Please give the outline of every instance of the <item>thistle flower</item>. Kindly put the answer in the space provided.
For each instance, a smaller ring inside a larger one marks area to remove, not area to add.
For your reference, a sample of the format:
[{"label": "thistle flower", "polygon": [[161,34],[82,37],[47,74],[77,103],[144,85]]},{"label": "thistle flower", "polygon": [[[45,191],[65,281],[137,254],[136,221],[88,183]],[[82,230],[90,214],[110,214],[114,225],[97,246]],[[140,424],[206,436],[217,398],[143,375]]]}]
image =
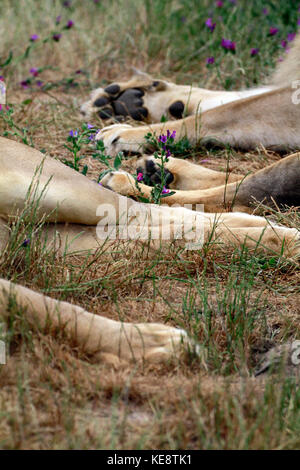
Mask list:
[{"label": "thistle flower", "polygon": [[215,59],[212,55],[210,58],[209,56],[206,60],[206,64],[209,65],[214,64],[215,60]]},{"label": "thistle flower", "polygon": [[269,35],[272,36],[276,35],[278,33],[279,29],[275,27],[270,27],[269,30]]},{"label": "thistle flower", "polygon": [[289,33],[287,36],[287,40],[290,42],[294,40],[296,36],[296,33],[292,32],[294,33]]},{"label": "thistle flower", "polygon": [[230,50],[234,52],[236,49],[236,43],[228,39],[222,38],[221,45],[225,50]]},{"label": "thistle flower", "polygon": [[212,18],[209,18],[205,21],[205,25],[209,28],[211,32],[213,32],[216,26],[216,23],[213,23]]},{"label": "thistle flower", "polygon": [[140,171],[137,175],[137,181],[140,182],[143,180],[143,173],[141,172]]},{"label": "thistle flower", "polygon": [[30,70],[30,73],[35,77],[37,77],[39,72],[38,73],[38,69],[34,67],[33,66]]},{"label": "thistle flower", "polygon": [[251,58],[252,57],[256,56],[259,52],[259,48],[252,48],[251,51],[250,56],[251,54]]},{"label": "thistle flower", "polygon": [[35,41],[39,39],[39,36],[36,34],[34,34],[30,36],[30,41],[34,42]]},{"label": "thistle flower", "polygon": [[62,35],[61,33],[55,33],[54,35],[53,33],[52,39],[57,42],[59,41]]}]

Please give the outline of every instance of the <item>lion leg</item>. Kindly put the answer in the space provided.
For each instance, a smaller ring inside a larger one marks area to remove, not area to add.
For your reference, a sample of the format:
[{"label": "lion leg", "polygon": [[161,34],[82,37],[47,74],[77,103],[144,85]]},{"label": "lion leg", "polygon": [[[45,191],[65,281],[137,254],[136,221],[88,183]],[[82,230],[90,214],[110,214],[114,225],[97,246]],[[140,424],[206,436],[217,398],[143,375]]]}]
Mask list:
[{"label": "lion leg", "polygon": [[[300,137],[295,125],[300,119],[300,107],[293,104],[292,99],[293,90],[289,87],[268,91],[262,94],[230,103],[184,119],[135,128],[126,126],[118,125],[109,126],[101,130],[97,135],[97,139],[102,139],[109,155],[115,155],[120,151],[142,153],[147,145],[144,136],[150,132],[158,136],[167,130],[176,131],[176,140],[186,136],[191,144],[195,144],[201,140],[202,144],[218,143],[224,145],[229,145],[243,149],[252,149],[262,144],[265,147],[280,151],[285,151],[291,149],[296,149],[300,147]],[[276,103],[276,112],[274,112],[274,103]]]},{"label": "lion leg", "polygon": [[119,82],[113,83],[105,88],[99,88],[93,91],[89,100],[81,106],[81,113],[85,119],[90,119],[93,115],[97,115],[103,120],[112,118],[118,121],[123,120],[127,117],[140,121],[142,120],[150,123],[161,122],[162,117],[170,119],[181,119],[185,116],[193,115],[238,99],[255,94],[261,93],[267,89],[265,88],[235,92],[207,90],[193,86],[177,85],[171,82],[154,79],[150,76],[144,73],[138,71],[126,82]]},{"label": "lion leg", "polygon": [[[189,190],[206,189],[241,180],[243,176],[238,174],[215,171],[204,167],[204,166],[192,163],[187,160],[171,157],[168,158],[164,165],[167,187],[176,190]],[[142,173],[146,180],[154,184],[161,182],[161,169],[158,164],[159,160],[152,155],[145,155],[137,161],[137,173]]]},{"label": "lion leg", "polygon": [[117,322],[98,315],[90,313],[79,307],[66,302],[61,302],[5,280],[0,279],[0,298],[1,312],[5,319],[10,313],[11,298],[15,300],[18,306],[23,309],[29,324],[34,328],[53,332],[59,330],[63,332],[72,343],[80,347],[83,352],[99,359],[107,357],[125,361],[140,360],[146,360],[152,362],[167,360],[174,356],[178,355],[185,349],[195,350],[195,346],[188,338],[187,333],[183,330],[159,324],[137,324]]}]

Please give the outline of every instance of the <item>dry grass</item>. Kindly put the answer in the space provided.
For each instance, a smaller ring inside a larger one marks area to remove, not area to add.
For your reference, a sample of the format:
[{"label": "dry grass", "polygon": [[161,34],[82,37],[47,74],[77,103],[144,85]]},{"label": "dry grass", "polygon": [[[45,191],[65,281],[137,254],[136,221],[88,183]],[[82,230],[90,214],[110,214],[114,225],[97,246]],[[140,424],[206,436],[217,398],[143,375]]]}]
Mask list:
[{"label": "dry grass", "polygon": [[[299,314],[299,268],[294,263],[237,249],[208,247],[202,252],[184,254],[173,247],[166,253],[146,255],[138,245],[135,251],[115,245],[109,257],[99,253],[85,258],[70,256],[60,259],[55,253],[45,252],[38,242],[30,255],[24,250],[12,257],[13,250],[0,258],[0,277],[12,279],[55,298],[63,299],[110,318],[136,322],[148,321],[165,323],[186,328],[207,349],[207,356],[200,364],[197,360],[153,366],[135,364],[117,369],[103,363],[96,363],[66,343],[60,333],[53,337],[32,331],[26,323],[26,316],[13,305],[8,332],[10,339],[8,364],[0,367],[0,448],[7,449],[260,449],[299,449],[300,395],[294,380],[278,376],[256,379],[252,376],[258,353],[287,340],[300,337]],[[114,79],[131,65],[176,77],[175,67],[170,66],[168,48],[156,55],[147,54],[154,36],[145,32],[146,8],[136,8],[138,2],[110,2],[110,9],[104,1],[100,11],[96,5],[63,13],[66,20],[70,15],[78,26],[59,43],[44,46],[29,59],[7,69],[9,89],[8,101],[14,104],[14,120],[22,128],[28,128],[34,146],[54,158],[64,159],[70,157],[64,145],[69,131],[81,125],[78,106],[86,98],[89,88],[102,81]],[[38,12],[39,2],[2,0],[0,22],[12,25],[0,39],[4,51],[11,50],[21,55],[28,35],[53,28],[53,19],[62,12],[59,2],[45,1]],[[193,159],[208,158],[207,167],[224,170],[230,156],[230,168],[245,174],[278,160],[280,156],[262,149],[252,153],[203,151]],[[46,92],[20,89],[17,83],[27,75],[30,66],[55,65],[58,69],[45,72],[45,80],[60,79],[79,68],[89,70],[88,79],[80,77],[80,85],[73,89],[58,88]],[[96,178],[102,168],[100,163],[87,156],[90,178]],[[276,214],[292,226],[300,226],[295,210],[286,215]],[[129,170],[134,168],[135,157],[123,165]],[[217,86],[217,79],[211,75],[205,78]],[[29,227],[25,219],[20,240]],[[8,129],[0,122],[1,134]]]}]

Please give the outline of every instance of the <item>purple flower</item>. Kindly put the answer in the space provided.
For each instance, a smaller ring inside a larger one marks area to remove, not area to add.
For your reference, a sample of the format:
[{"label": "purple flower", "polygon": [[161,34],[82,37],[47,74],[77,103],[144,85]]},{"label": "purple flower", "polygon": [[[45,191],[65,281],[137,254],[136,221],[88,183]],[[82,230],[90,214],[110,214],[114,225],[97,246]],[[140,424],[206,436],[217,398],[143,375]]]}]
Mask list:
[{"label": "purple flower", "polygon": [[94,140],[96,135],[97,134],[92,134],[87,138],[91,141]]},{"label": "purple flower", "polygon": [[284,49],[287,45],[287,41],[286,40],[282,40],[281,43],[281,45]]},{"label": "purple flower", "polygon": [[296,36],[296,33],[292,32],[294,33],[289,33],[287,36],[287,40],[290,42],[294,40]]},{"label": "purple flower", "polygon": [[216,2],[216,7],[221,8],[223,6],[224,2],[220,0],[219,0],[217,1]]},{"label": "purple flower", "polygon": [[268,15],[269,13],[268,9],[267,8],[263,8],[262,12],[263,12],[264,15]]},{"label": "purple flower", "polygon": [[297,25],[300,26],[300,17],[297,21]]},{"label": "purple flower", "polygon": [[143,173],[141,172],[140,171],[137,175],[137,181],[140,182],[143,180]]},{"label": "purple flower", "polygon": [[27,247],[30,243],[30,239],[28,238],[24,240],[21,246],[23,247]]},{"label": "purple flower", "polygon": [[87,123],[87,124],[88,129],[92,129],[95,127],[89,123]]},{"label": "purple flower", "polygon": [[80,74],[83,72],[79,69],[75,71],[76,74]]},{"label": "purple flower", "polygon": [[38,81],[37,79],[36,84],[38,87],[42,87],[43,85],[43,81],[39,80]]},{"label": "purple flower", "polygon": [[4,81],[4,76],[0,75],[0,81]]},{"label": "purple flower", "polygon": [[20,85],[24,88],[22,89],[27,89],[29,87],[29,83],[28,80],[24,80],[20,82]]},{"label": "purple flower", "polygon": [[279,29],[275,27],[270,27],[269,30],[269,35],[272,36],[276,35],[278,33]]},{"label": "purple flower", "polygon": [[1,103],[0,106],[0,112],[2,112],[3,108]]},{"label": "purple flower", "polygon": [[34,34],[30,36],[30,41],[34,42],[35,41],[39,39],[39,36],[36,34]]},{"label": "purple flower", "polygon": [[166,194],[170,193],[170,190],[168,189],[164,186],[162,192],[162,194]]},{"label": "purple flower", "polygon": [[171,153],[169,149],[167,149],[166,152],[166,161],[168,161],[168,159],[171,155]]},{"label": "purple flower", "polygon": [[67,23],[66,27],[67,29],[71,29],[73,27],[74,23],[72,20],[69,20]]},{"label": "purple flower", "polygon": [[259,52],[259,48],[252,48],[251,51],[251,57],[252,57],[256,56]]},{"label": "purple flower", "polygon": [[215,59],[212,55],[210,58],[209,56],[206,60],[206,64],[211,65],[209,64],[214,64],[215,60]]},{"label": "purple flower", "polygon": [[71,1],[70,0],[66,0],[63,2],[63,6],[68,8],[69,7],[71,6]]},{"label": "purple flower", "polygon": [[213,23],[212,19],[210,18],[208,18],[205,23],[205,25],[209,28],[211,32],[213,32],[216,26],[216,23]]},{"label": "purple flower", "polygon": [[70,136],[74,138],[78,136],[78,132],[77,130],[73,131],[72,129],[69,133]]},{"label": "purple flower", "polygon": [[62,35],[61,33],[55,33],[54,35],[53,33],[52,39],[57,42],[59,41]]},{"label": "purple flower", "polygon": [[160,135],[158,139],[158,141],[162,143],[166,143],[167,141],[167,136],[163,135]]},{"label": "purple flower", "polygon": [[169,130],[167,130],[167,138],[169,138],[173,140],[174,140],[176,135],[176,131],[174,130],[171,134]]},{"label": "purple flower", "polygon": [[234,51],[236,50],[236,43],[230,40],[223,38],[222,37],[221,45],[225,50],[229,50]]},{"label": "purple flower", "polygon": [[56,17],[55,23],[58,24],[61,22],[61,15],[60,15]]},{"label": "purple flower", "polygon": [[37,77],[39,72],[38,73],[38,69],[34,67],[33,66],[30,70],[30,73],[35,77]]}]

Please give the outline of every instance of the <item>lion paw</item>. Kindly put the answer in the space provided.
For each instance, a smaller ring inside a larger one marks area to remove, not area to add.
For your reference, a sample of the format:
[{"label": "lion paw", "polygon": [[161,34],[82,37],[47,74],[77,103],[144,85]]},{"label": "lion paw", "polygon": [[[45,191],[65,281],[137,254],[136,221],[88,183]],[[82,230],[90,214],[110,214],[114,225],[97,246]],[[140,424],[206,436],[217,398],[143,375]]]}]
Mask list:
[{"label": "lion paw", "polygon": [[108,173],[102,178],[100,182],[102,186],[106,188],[114,191],[122,195],[127,196],[131,196],[135,194],[135,181],[133,177],[129,173],[122,171],[117,171]]},{"label": "lion paw", "polygon": [[[160,184],[162,178],[161,169],[158,163],[158,159],[152,155],[148,156],[146,155],[137,160],[137,174],[142,173],[143,175],[143,180],[147,185],[152,186],[156,184]],[[164,168],[164,174],[165,186],[168,188],[170,184],[174,181],[174,175],[166,168]]]},{"label": "lion paw", "polygon": [[125,124],[115,124],[102,128],[104,129],[100,130],[96,136],[96,140],[103,140],[104,146],[106,151],[108,155],[115,156],[121,151],[128,153],[141,153],[143,144],[144,136],[148,131],[143,128],[135,128],[129,125]]}]

